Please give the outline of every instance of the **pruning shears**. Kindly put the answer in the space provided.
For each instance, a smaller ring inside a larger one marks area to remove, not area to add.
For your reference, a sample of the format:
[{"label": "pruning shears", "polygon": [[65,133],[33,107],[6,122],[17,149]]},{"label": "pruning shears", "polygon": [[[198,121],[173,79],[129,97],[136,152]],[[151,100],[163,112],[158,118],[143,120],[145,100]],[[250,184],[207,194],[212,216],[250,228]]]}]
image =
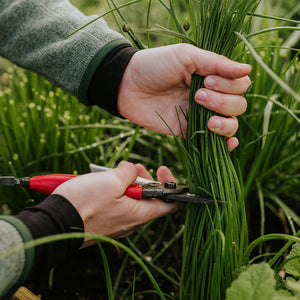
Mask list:
[{"label": "pruning shears", "polygon": [[[189,189],[188,186],[182,185],[178,185],[174,182],[165,182],[165,184],[160,183],[162,182],[149,180],[141,177],[137,177],[136,183],[127,188],[125,195],[134,199],[159,198],[166,202],[170,203],[176,201],[195,203],[201,204],[211,204],[215,203],[214,199],[189,193]],[[93,164],[90,164],[89,167],[92,172],[99,172],[109,170],[109,168]],[[224,203],[224,202],[217,200],[217,203]]]},{"label": "pruning shears", "polygon": [[[164,185],[157,181],[150,180],[140,177],[138,177],[135,183],[127,188],[124,194],[129,197],[135,199],[159,198],[166,202],[170,203],[175,201],[188,202],[202,204],[216,203],[214,200],[206,197],[193,194],[190,194],[187,186],[178,185],[174,182],[166,182]],[[10,176],[0,176],[0,186],[15,186],[19,185],[44,194],[49,195],[62,183],[80,175],[64,174],[51,174],[45,175],[31,177],[17,178]],[[90,169],[94,172],[105,171],[110,169],[100,166],[91,164]],[[224,203],[220,201],[216,201],[219,203]]]}]

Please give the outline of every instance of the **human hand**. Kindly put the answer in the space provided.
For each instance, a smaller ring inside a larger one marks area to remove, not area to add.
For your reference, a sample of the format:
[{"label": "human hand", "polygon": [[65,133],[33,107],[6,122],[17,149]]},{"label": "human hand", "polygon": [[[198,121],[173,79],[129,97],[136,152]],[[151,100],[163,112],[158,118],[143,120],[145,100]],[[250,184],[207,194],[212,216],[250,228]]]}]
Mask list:
[{"label": "human hand", "polygon": [[[118,91],[118,110],[122,116],[139,125],[166,134],[171,133],[157,114],[158,112],[177,136],[181,135],[178,119],[175,108],[180,106],[184,111],[188,111],[188,103],[190,87],[193,72],[206,77],[204,83],[205,87],[196,92],[195,97],[196,102],[224,116],[212,116],[208,122],[208,128],[220,135],[227,137],[227,147],[231,152],[238,144],[238,140],[233,137],[238,128],[238,122],[235,117],[245,112],[247,105],[246,99],[242,96],[249,87],[251,82],[248,76],[251,70],[250,65],[235,62],[225,57],[196,47],[188,44],[178,44],[168,46],[142,50],[134,54],[125,71]],[[186,129],[186,121],[183,115],[179,118],[184,132]]]},{"label": "human hand", "polygon": [[[127,162],[121,162],[117,168],[109,171],[92,173],[79,176],[67,181],[56,188],[53,194],[58,194],[66,198],[76,209],[83,220],[85,232],[98,234],[109,237],[118,238],[126,236],[133,232],[136,227],[151,220],[171,213],[177,209],[177,203],[168,204],[158,199],[139,200],[135,200],[124,195],[125,189],[135,181],[137,176],[152,179],[150,175],[144,167],[139,164],[135,165]],[[157,171],[158,180],[163,183],[167,181],[174,181],[173,176],[167,167],[160,167]],[[89,240],[85,238],[85,245],[89,244]]]}]

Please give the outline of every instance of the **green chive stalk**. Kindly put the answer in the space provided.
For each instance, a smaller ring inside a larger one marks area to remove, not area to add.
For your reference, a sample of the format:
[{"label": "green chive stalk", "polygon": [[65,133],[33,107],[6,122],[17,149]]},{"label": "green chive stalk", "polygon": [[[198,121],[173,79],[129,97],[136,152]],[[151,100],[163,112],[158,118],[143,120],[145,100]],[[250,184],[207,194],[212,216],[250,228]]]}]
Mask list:
[{"label": "green chive stalk", "polygon": [[[207,129],[208,119],[215,113],[195,103],[194,98],[195,91],[203,86],[203,77],[194,74],[191,86],[188,119],[188,138],[183,141],[189,169],[189,187],[191,193],[202,194],[211,197],[216,201],[214,205],[189,204],[187,208],[183,246],[183,259],[180,290],[180,299],[197,300],[202,299],[224,299],[226,290],[230,285],[236,272],[245,262],[243,253],[248,244],[248,237],[247,222],[241,186],[236,172],[228,152],[224,138],[217,135]],[[203,0],[199,1],[185,0],[190,17],[193,38],[198,47],[230,57],[238,42],[237,32],[245,31],[247,27],[246,17],[248,13],[253,11],[258,4],[258,0]],[[219,204],[216,200],[222,200],[224,204]]]}]

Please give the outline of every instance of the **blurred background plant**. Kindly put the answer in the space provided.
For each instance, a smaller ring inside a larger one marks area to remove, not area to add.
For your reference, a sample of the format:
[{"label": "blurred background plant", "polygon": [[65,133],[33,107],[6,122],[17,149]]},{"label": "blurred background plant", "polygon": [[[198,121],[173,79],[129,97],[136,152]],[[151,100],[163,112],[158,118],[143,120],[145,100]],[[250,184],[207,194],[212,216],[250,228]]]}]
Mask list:
[{"label": "blurred background plant", "polygon": [[[294,235],[299,227],[300,175],[300,144],[299,133],[300,125],[299,110],[300,106],[299,87],[300,82],[299,63],[299,38],[288,45],[284,38],[289,32],[289,36],[299,35],[299,31],[289,31],[293,27],[297,27],[300,7],[298,3],[297,13],[293,16],[297,22],[287,22],[288,28],[282,27],[282,20],[263,19],[273,30],[261,34],[259,30],[253,30],[253,34],[248,36],[248,49],[238,58],[251,64],[253,68],[251,75],[253,82],[253,86],[247,94],[248,104],[247,113],[239,118],[240,125],[238,135],[240,142],[240,147],[234,154],[236,165],[240,170],[244,185],[244,193],[247,200],[248,221],[252,230],[250,240],[267,232],[274,232],[274,222],[279,221],[278,224],[284,232]],[[277,217],[271,223],[269,217],[271,213]],[[265,245],[264,252],[268,250],[268,245]],[[282,29],[278,30],[279,23]],[[262,255],[262,246],[259,251]]]},{"label": "blurred background plant", "polygon": [[[257,32],[263,29],[276,27],[278,29],[246,37],[252,48],[251,53],[241,42],[236,49],[235,59],[252,64],[253,69],[250,77],[253,81],[252,89],[247,93],[248,105],[247,112],[239,118],[240,127],[237,135],[240,141],[240,147],[232,153],[232,157],[245,191],[250,237],[250,241],[262,235],[276,231],[296,235],[300,225],[299,209],[300,203],[300,147],[299,126],[300,102],[286,90],[279,80],[274,80],[266,70],[267,65],[278,77],[298,94],[300,90],[299,36],[300,8],[297,0],[262,0],[252,24],[251,32]],[[185,183],[187,166],[180,164],[181,156],[172,137],[164,136],[136,126],[127,121],[111,116],[103,110],[84,106],[74,99],[35,74],[19,69],[1,59],[0,96],[1,109],[0,116],[0,174],[20,177],[49,173],[88,173],[88,164],[91,162],[113,167],[122,159],[143,163],[153,171],[160,165],[165,164],[171,168],[179,182]],[[178,298],[181,262],[181,249],[185,208],[175,214],[149,223],[138,229],[135,235],[123,241],[137,253],[149,267],[169,300]],[[77,257],[51,273],[48,280],[31,287],[37,293],[43,293],[44,299],[107,299],[105,277],[98,249],[86,249],[79,252]],[[178,36],[167,34],[165,28],[173,29],[173,24],[167,10],[162,8],[166,3],[160,0],[140,0],[121,8],[125,21],[146,46],[160,46],[181,41]],[[156,299],[155,292],[142,270],[138,269],[136,262],[110,245],[103,245],[106,252],[113,284],[113,299],[131,299],[133,291],[138,299]],[[26,206],[42,200],[40,195],[18,188],[1,188],[0,201],[2,213],[14,213]],[[250,257],[254,262],[268,261],[285,245],[283,241],[272,241],[257,247]],[[73,4],[88,14],[103,14],[112,8],[114,2],[73,0]],[[124,21],[116,14],[106,14],[106,19],[111,26],[120,31]],[[184,9],[185,0],[175,2],[180,8],[178,18],[183,25],[188,15]],[[286,252],[282,252],[273,265],[279,266],[284,259]],[[128,0],[114,1],[118,6],[126,4]],[[120,26],[114,25],[117,19]],[[260,15],[274,16],[269,18]]]}]

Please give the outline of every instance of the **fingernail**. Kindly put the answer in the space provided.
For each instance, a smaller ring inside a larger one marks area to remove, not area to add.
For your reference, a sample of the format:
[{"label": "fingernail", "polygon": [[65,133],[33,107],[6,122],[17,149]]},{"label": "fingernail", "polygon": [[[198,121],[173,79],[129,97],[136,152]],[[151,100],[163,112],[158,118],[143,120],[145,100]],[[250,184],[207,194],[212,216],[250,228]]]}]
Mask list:
[{"label": "fingernail", "polygon": [[252,68],[251,65],[244,63],[239,63],[242,68],[249,68],[250,69],[249,71],[250,73]]},{"label": "fingernail", "polygon": [[203,90],[198,90],[195,95],[195,99],[198,103],[199,102],[203,101],[207,99],[207,93]]},{"label": "fingernail", "polygon": [[211,77],[207,77],[205,80],[205,85],[206,87],[210,87],[211,88],[215,86],[215,79],[214,79]]},{"label": "fingernail", "polygon": [[252,66],[246,63],[239,63],[240,65],[244,67],[245,66],[250,67]]},{"label": "fingernail", "polygon": [[214,121],[213,119],[212,125],[213,129],[220,129],[222,125],[221,121],[219,119],[215,119]]}]

